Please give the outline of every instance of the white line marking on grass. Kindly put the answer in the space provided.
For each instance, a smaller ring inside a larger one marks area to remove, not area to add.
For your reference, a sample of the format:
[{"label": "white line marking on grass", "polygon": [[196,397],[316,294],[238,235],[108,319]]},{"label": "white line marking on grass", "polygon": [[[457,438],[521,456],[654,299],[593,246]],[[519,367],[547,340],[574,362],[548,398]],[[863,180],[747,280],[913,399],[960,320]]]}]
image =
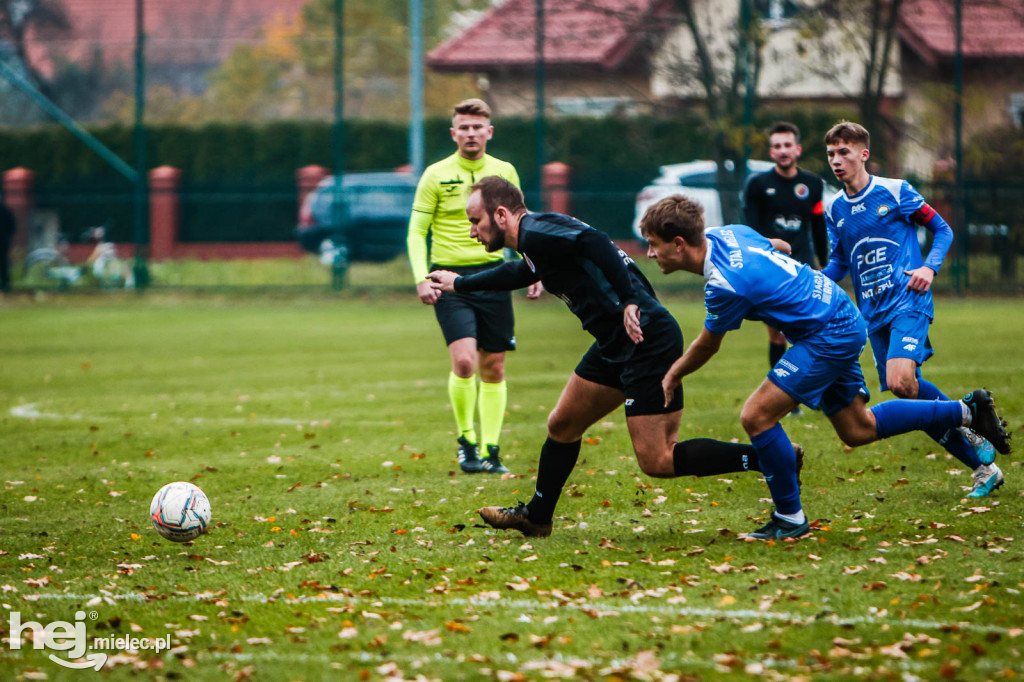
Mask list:
[{"label": "white line marking on grass", "polygon": [[[207,423],[215,424],[244,425],[319,425],[326,421],[331,421],[336,425],[345,425],[329,419],[317,420],[303,420],[288,418],[246,418],[242,417],[208,418],[204,417],[184,418],[177,417],[174,421],[179,424],[188,423],[202,424]],[[12,417],[27,419],[47,419],[80,421],[84,420],[93,421],[107,421],[123,418],[106,416],[84,416],[80,413],[72,414],[63,414],[39,411],[35,402],[23,405],[12,407],[9,412]],[[379,427],[398,426],[400,422],[392,421],[359,421],[354,425]],[[131,418],[142,419],[147,418],[141,415],[126,415],[124,419]]]},{"label": "white line marking on grass", "polygon": [[[531,600],[527,599],[500,599],[492,601],[458,598],[443,600],[428,600],[392,598],[371,598],[334,593],[286,598],[271,598],[261,593],[239,597],[242,602],[265,604],[323,604],[342,603],[377,604],[402,607],[437,607],[446,609],[455,606],[490,607],[527,612],[534,612],[544,609],[564,609],[703,617],[743,620],[791,621],[804,625],[820,621],[839,625],[858,624],[900,626],[910,628],[935,629],[956,628],[981,632],[1009,633],[1007,627],[979,624],[967,621],[939,622],[916,619],[898,618],[890,619],[871,616],[843,616],[834,612],[820,618],[815,615],[808,615],[747,609],[725,610],[708,607],[668,606],[637,604],[615,604],[602,601],[589,601],[585,603]],[[99,595],[64,593],[33,595],[33,600],[87,601],[98,597],[109,603],[117,600],[144,602],[148,599],[143,593],[130,592],[119,594],[103,593]],[[209,595],[172,595],[167,598],[174,601],[201,601],[209,599]]]},{"label": "white line marking on grass", "polygon": [[32,419],[55,419],[82,420],[81,414],[69,415],[63,415],[51,413],[45,413],[41,412],[36,409],[36,403],[32,403],[14,407],[10,409],[11,416],[19,418]]}]

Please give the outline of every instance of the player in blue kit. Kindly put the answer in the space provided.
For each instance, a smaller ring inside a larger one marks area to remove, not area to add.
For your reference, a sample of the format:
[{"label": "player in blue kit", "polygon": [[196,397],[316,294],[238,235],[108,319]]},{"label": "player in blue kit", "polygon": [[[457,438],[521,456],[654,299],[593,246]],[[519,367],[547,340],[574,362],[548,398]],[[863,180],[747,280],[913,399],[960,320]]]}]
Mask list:
[{"label": "player in blue kit", "polygon": [[[520,189],[496,175],[482,179],[471,187],[466,209],[472,236],[493,253],[505,247],[518,251],[524,258],[470,276],[437,269],[428,276],[437,291],[449,292],[513,290],[542,280],[545,289],[565,302],[595,340],[575,368],[547,422],[547,438],[541,450],[535,493],[530,502],[513,507],[486,507],[478,510],[484,521],[494,528],[518,530],[526,536],[543,537],[551,534],[554,511],[561,492],[578,459],[584,432],[603,417],[624,404],[628,430],[640,469],[652,477],[707,476],[751,470],[760,471],[753,446],[703,438],[676,442],[683,402],[682,388],[677,384],[666,398],[660,381],[682,350],[683,340],[678,324],[656,297],[652,288],[633,260],[616,247],[606,235],[572,217],[558,213],[528,213]],[[792,448],[789,456],[795,463],[803,453]]]},{"label": "player in blue kit", "polygon": [[[838,283],[850,272],[857,304],[866,321],[881,391],[891,390],[896,397],[925,400],[949,400],[944,393],[921,376],[920,367],[933,353],[927,332],[935,314],[930,287],[954,238],[952,229],[907,181],[869,175],[864,165],[870,155],[870,133],[857,123],[841,122],[828,131],[825,137],[828,158],[836,178],[843,183],[843,189],[827,202],[825,211],[832,249],[828,264],[821,272]],[[967,497],[984,497],[1003,484],[1003,474],[994,463],[995,451],[1009,452],[1008,441],[1002,449],[969,429],[928,429],[927,433],[973,472],[973,486]],[[917,229],[920,225],[933,234],[933,241],[928,256],[922,259]]]},{"label": "player in blue kit", "polygon": [[891,400],[867,409],[868,394],[858,359],[868,337],[864,319],[845,292],[824,275],[774,249],[771,242],[747,226],[731,225],[705,230],[702,206],[681,195],[672,195],[650,206],[640,224],[648,243],[648,256],[655,259],[664,273],[682,270],[705,277],[706,322],[700,333],[664,376],[663,389],[667,400],[679,386],[682,378],[700,368],[718,351],[726,332],[738,328],[744,319],[759,320],[781,330],[792,345],[744,405],[739,419],[758,455],[759,463],[776,508],[768,524],[744,537],[759,539],[797,538],[809,533],[809,523],[801,505],[794,450],[779,421],[799,403],[821,410],[844,442],[854,447],[915,430],[971,426],[994,443],[1006,443],[1007,437],[987,391],[978,389],[961,401]]}]

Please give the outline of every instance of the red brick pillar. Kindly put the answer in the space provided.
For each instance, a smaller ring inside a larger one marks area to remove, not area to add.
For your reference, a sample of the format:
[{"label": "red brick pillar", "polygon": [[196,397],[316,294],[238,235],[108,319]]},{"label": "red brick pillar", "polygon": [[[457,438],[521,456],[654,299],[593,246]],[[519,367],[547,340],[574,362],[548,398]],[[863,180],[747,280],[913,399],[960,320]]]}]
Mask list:
[{"label": "red brick pillar", "polygon": [[568,165],[560,162],[552,162],[542,166],[542,193],[545,211],[570,214],[570,182],[571,170]]},{"label": "red brick pillar", "polygon": [[16,231],[12,241],[12,248],[23,249],[27,246],[34,207],[33,187],[34,183],[34,172],[23,167],[17,167],[3,172],[3,186],[4,202],[10,209],[15,217]]},{"label": "red brick pillar", "polygon": [[295,173],[297,188],[297,197],[299,210],[298,223],[303,224],[311,218],[308,216],[303,216],[302,211],[303,203],[306,198],[330,172],[328,168],[318,165],[313,164],[298,169]]},{"label": "red brick pillar", "polygon": [[149,187],[150,229],[150,257],[154,260],[172,259],[180,232],[180,199],[178,191],[182,175],[182,170],[169,166],[161,166],[148,171]]}]

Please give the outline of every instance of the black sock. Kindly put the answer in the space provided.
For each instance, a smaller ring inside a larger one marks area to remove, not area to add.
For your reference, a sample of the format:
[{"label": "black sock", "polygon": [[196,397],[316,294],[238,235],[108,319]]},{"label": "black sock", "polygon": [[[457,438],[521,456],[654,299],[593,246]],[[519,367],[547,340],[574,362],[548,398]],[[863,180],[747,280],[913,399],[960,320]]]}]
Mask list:
[{"label": "black sock", "polygon": [[783,356],[787,349],[787,344],[783,343],[782,344],[770,343],[769,348],[769,358],[770,366],[774,367]]},{"label": "black sock", "polygon": [[758,456],[755,449],[751,444],[726,442],[703,438],[679,442],[674,446],[673,455],[674,468],[676,476],[696,476],[700,477],[748,471],[760,471]]},{"label": "black sock", "polygon": [[548,437],[542,448],[538,468],[536,492],[527,506],[529,519],[535,523],[550,523],[561,492],[578,459],[581,446],[581,440],[568,443],[557,442]]}]

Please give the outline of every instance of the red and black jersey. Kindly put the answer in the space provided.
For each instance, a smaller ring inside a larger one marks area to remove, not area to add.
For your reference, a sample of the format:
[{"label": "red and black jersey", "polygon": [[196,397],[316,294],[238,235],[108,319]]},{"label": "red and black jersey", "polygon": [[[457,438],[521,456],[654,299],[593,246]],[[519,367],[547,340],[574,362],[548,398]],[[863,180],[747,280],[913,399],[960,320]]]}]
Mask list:
[{"label": "red and black jersey", "polygon": [[751,177],[747,184],[744,196],[744,211],[745,223],[766,237],[782,239],[792,245],[792,258],[813,265],[816,254],[822,266],[828,261],[829,246],[823,211],[823,199],[824,183],[821,177],[799,168],[794,178],[785,178],[773,169]]}]

